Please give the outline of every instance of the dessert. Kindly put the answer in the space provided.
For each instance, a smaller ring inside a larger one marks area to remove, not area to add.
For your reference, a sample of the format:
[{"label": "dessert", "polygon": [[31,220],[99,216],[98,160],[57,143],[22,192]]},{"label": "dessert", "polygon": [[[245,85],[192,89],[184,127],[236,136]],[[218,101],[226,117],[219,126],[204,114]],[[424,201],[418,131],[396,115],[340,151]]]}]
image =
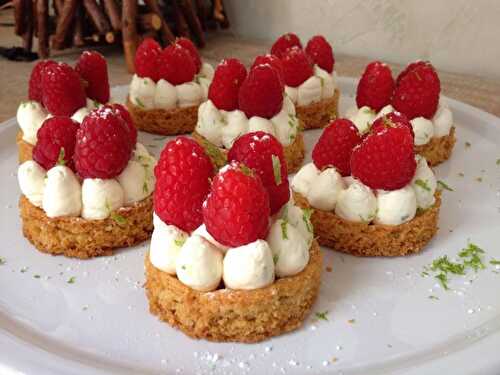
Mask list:
[{"label": "dessert", "polygon": [[297,35],[290,33],[283,35],[276,40],[271,49],[271,56],[275,56],[281,64],[272,64],[270,55],[260,56],[255,61],[266,60],[279,70],[285,84],[285,92],[296,106],[297,116],[303,123],[305,129],[320,128],[327,126],[331,120],[338,116],[338,107],[340,92],[336,82],[336,73],[334,69],[335,62],[332,47],[323,36],[319,35],[310,38],[304,50]]},{"label": "dessert", "polygon": [[278,72],[268,63],[253,66],[248,73],[243,65],[236,59],[226,59],[217,66],[214,77],[208,92],[208,100],[200,105],[198,112],[198,121],[193,136],[205,149],[217,167],[221,167],[227,163],[227,153],[237,138],[249,132],[264,131],[276,137],[284,148],[284,153],[288,171],[293,172],[299,168],[304,157],[304,144],[301,124],[295,113],[295,107],[289,98],[284,95],[284,87]]},{"label": "dessert", "polygon": [[55,116],[45,120],[38,132],[38,140],[33,150],[33,160],[27,160],[18,167],[18,181],[22,193],[19,203],[23,234],[38,250],[55,255],[61,254],[69,257],[86,258],[111,254],[115,248],[130,246],[148,239],[152,231],[152,194],[155,182],[153,171],[155,161],[142,144],[137,143],[137,131],[125,107],[114,103],[91,111],[83,120],[81,125],[68,116]]},{"label": "dessert", "polygon": [[322,264],[319,247],[314,239],[309,210],[301,210],[291,201],[283,152],[280,143],[270,134],[256,132],[240,137],[229,153],[233,161],[217,172],[201,146],[191,139],[180,137],[166,144],[155,170],[156,178],[154,225],[150,251],[145,258],[146,278],[145,286],[151,313],[190,336],[215,341],[257,342],[298,328],[303,322],[318,294]]},{"label": "dessert", "polygon": [[313,151],[313,162],[306,165],[292,179],[292,190],[295,201],[302,207],[314,210],[311,218],[319,244],[357,256],[399,256],[419,252],[433,237],[437,231],[440,202],[440,193],[436,189],[436,179],[425,158],[414,153],[412,127],[407,118],[399,113],[391,113],[376,120],[369,134],[362,138],[356,126],[349,119],[338,119],[325,129]]},{"label": "dessert", "polygon": [[96,51],[83,51],[74,69],[65,63],[60,63],[50,60],[39,61],[30,74],[28,100],[20,104],[17,111],[17,121],[20,127],[20,131],[17,136],[20,163],[31,159],[33,148],[37,142],[37,132],[47,118],[54,116],[67,116],[80,123],[91,110],[99,107],[110,100],[110,93],[106,59]]},{"label": "dessert", "polygon": [[203,63],[194,44],[188,38],[180,38],[162,50],[159,44],[154,39],[146,38],[136,51],[135,64],[136,71],[130,84],[127,106],[138,129],[148,132],[165,135],[172,135],[193,132],[197,121],[198,105],[207,98],[208,90],[213,74],[213,68],[208,63]]},{"label": "dessert", "polygon": [[390,68],[385,64],[375,60],[367,66],[358,84],[356,99],[357,106],[348,110],[347,117],[355,123],[361,133],[367,132],[374,121],[384,115],[397,110],[409,118],[415,135],[415,151],[426,158],[431,167],[437,165],[449,158],[456,140],[453,122],[453,114],[444,99],[440,97],[440,84],[439,77],[430,63],[421,61],[410,64],[394,81]]}]

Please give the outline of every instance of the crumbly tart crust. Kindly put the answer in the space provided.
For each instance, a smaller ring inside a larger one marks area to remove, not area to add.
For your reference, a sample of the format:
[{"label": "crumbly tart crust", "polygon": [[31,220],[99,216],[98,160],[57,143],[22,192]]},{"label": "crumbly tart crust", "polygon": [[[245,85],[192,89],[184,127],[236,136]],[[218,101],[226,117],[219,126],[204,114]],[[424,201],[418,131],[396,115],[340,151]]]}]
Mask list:
[{"label": "crumbly tart crust", "polygon": [[426,145],[415,146],[415,152],[425,157],[428,162],[429,166],[435,166],[449,159],[451,155],[454,145],[456,141],[455,132],[455,127],[452,127],[450,132],[448,135],[436,138],[432,138]]},{"label": "crumbly tart crust", "polygon": [[132,117],[137,128],[143,131],[155,134],[166,135],[175,135],[193,132],[197,124],[198,112],[198,106],[192,106],[183,108],[177,107],[173,109],[163,109],[159,108],[149,109],[145,109],[133,104],[127,96],[126,106]]},{"label": "crumbly tart crust", "polygon": [[16,138],[16,142],[18,147],[18,159],[20,164],[24,163],[25,161],[32,160],[32,154],[34,146],[27,142],[23,140],[23,132],[20,130],[17,134]]},{"label": "crumbly tart crust", "polygon": [[333,120],[339,116],[339,106],[340,90],[336,88],[333,96],[311,104],[303,106],[296,106],[296,113],[298,117],[304,125],[304,130],[322,128],[327,126]]},{"label": "crumbly tart crust", "polygon": [[[422,212],[417,213],[414,219],[406,223],[395,226],[350,222],[339,217],[333,212],[314,209],[311,219],[318,242],[324,246],[356,256],[378,256],[391,257],[408,255],[419,252],[429,243],[438,230],[438,221],[441,202],[440,193],[436,192],[436,201],[433,206]],[[294,191],[293,196],[297,205],[304,208],[311,208],[306,198]]]},{"label": "crumbly tart crust", "polygon": [[308,314],[318,294],[322,269],[322,256],[318,245],[315,240],[311,246],[309,263],[302,272],[294,276],[278,279],[268,287],[252,290],[239,290],[221,289],[211,292],[198,292],[181,283],[176,276],[170,275],[155,268],[149,261],[149,252],[145,258],[146,283],[145,287],[151,313],[192,338],[221,342],[240,342],[251,343],[261,341],[299,328]]},{"label": "crumbly tart crust", "polygon": [[42,209],[33,205],[25,196],[21,196],[19,203],[23,234],[40,252],[83,259],[112,254],[115,248],[132,246],[150,238],[153,228],[152,218],[153,206],[153,200],[151,196],[131,206],[121,208],[113,212],[111,216],[102,220],[87,220],[80,217],[63,217],[49,218]]},{"label": "crumbly tart crust", "polygon": [[[296,173],[300,168],[305,156],[305,146],[302,132],[299,132],[294,141],[289,145],[283,147],[284,155],[287,165],[288,173]],[[227,158],[228,150],[216,146],[201,135],[195,131],[192,134],[193,139],[197,141],[205,150],[208,155],[217,168],[220,168],[227,164]]]}]

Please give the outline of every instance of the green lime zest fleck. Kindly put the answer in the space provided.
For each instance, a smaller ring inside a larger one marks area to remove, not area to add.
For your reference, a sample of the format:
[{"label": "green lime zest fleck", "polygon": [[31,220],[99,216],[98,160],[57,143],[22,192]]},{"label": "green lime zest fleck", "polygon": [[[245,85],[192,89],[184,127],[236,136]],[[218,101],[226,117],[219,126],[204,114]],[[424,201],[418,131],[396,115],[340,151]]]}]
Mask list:
[{"label": "green lime zest fleck", "polygon": [[444,182],[442,180],[438,180],[437,183],[440,189],[443,190],[454,191],[454,189],[452,188]]},{"label": "green lime zest fleck", "polygon": [[146,180],[145,182],[144,180],[143,185],[143,192],[147,194],[149,192],[149,188]]},{"label": "green lime zest fleck", "polygon": [[253,174],[252,170],[250,168],[243,164],[240,164],[240,169],[243,174],[247,176],[252,176]]},{"label": "green lime zest fleck", "polygon": [[74,276],[70,277],[67,281],[68,284],[74,284],[76,280],[76,278],[77,277]]},{"label": "green lime zest fleck", "polygon": [[272,161],[273,171],[275,182],[276,185],[280,185],[282,183],[281,168],[281,162],[278,156],[273,154],[272,156],[271,154]]},{"label": "green lime zest fleck", "polygon": [[473,243],[469,243],[467,247],[463,249],[459,252],[459,257],[464,259],[464,267],[467,268],[467,267],[471,268],[476,272],[481,269],[485,269],[486,267],[482,260],[482,255],[484,254],[484,250],[483,250]]},{"label": "green lime zest fleck", "polygon": [[61,147],[59,151],[57,162],[57,165],[63,165],[63,167],[66,163],[65,156],[65,151],[64,147]]},{"label": "green lime zest fleck", "polygon": [[288,234],[287,229],[288,221],[286,220],[282,220],[280,224],[281,226],[281,228],[282,238],[286,240],[287,238],[288,240]]},{"label": "green lime zest fleck", "polygon": [[145,106],[142,102],[137,96],[135,99],[135,100],[138,106],[142,108],[145,108]]},{"label": "green lime zest fleck", "polygon": [[433,295],[429,295],[428,298],[432,300],[439,300],[439,297]]},{"label": "green lime zest fleck", "polygon": [[431,188],[428,186],[427,181],[425,181],[421,179],[417,179],[414,184],[421,188],[429,192],[431,191]]},{"label": "green lime zest fleck", "polygon": [[0,258],[0,265],[2,265],[6,264],[6,262],[5,258],[1,257]]},{"label": "green lime zest fleck", "polygon": [[490,260],[490,264],[495,265],[500,265],[500,260],[492,259]]},{"label": "green lime zest fleck", "polygon": [[127,223],[127,219],[123,216],[115,212],[112,212],[110,215],[111,219],[115,221],[116,223],[120,225],[124,225]]},{"label": "green lime zest fleck", "polygon": [[471,147],[471,143],[468,141],[465,142],[465,147],[467,148]]},{"label": "green lime zest fleck", "polygon": [[496,160],[496,165],[499,166],[500,164],[500,158]]},{"label": "green lime zest fleck", "polygon": [[273,257],[273,263],[276,265],[279,259],[279,255],[278,254],[274,254]]},{"label": "green lime zest fleck", "polygon": [[315,316],[318,320],[322,320],[329,321],[328,316],[329,311],[327,310],[326,310],[322,312],[317,312],[316,311]]},{"label": "green lime zest fleck", "polygon": [[179,237],[175,239],[174,242],[177,247],[181,247],[185,244],[186,240],[186,238],[184,237]]},{"label": "green lime zest fleck", "polygon": [[40,275],[36,274],[32,276],[36,279],[40,279],[42,277]]},{"label": "green lime zest fleck", "polygon": [[303,208],[302,211],[303,212],[302,219],[304,222],[309,233],[313,233],[313,226],[311,220],[312,215],[314,211],[314,209],[310,208]]}]

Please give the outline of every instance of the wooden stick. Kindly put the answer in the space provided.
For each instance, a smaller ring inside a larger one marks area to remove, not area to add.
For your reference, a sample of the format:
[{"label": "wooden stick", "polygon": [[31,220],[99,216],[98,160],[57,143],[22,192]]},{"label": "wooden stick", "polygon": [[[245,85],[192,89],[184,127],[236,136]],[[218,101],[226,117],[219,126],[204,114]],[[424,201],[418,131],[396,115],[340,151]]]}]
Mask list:
[{"label": "wooden stick", "polygon": [[190,38],[190,36],[189,27],[183,14],[177,2],[177,0],[173,0],[172,2],[173,16],[175,24],[177,35],[180,36]]},{"label": "wooden stick", "polygon": [[119,31],[122,29],[122,25],[120,13],[119,8],[115,0],[102,0],[104,4],[105,10],[110,20],[111,26],[115,31]]},{"label": "wooden stick", "polygon": [[174,42],[175,41],[175,37],[170,28],[166,22],[163,16],[160,8],[158,4],[157,0],[144,0],[144,3],[148,6],[150,10],[158,15],[161,19],[162,20],[161,33],[163,41],[165,44]]},{"label": "wooden stick", "polygon": [[202,47],[205,45],[205,39],[201,25],[199,20],[197,16],[191,0],[180,0],[180,6],[183,12],[190,29],[197,40],[199,46]]},{"label": "wooden stick", "polygon": [[25,30],[22,36],[23,42],[23,48],[27,51],[31,52],[32,48],[33,40],[33,0],[23,0],[24,18],[23,22],[25,26]]},{"label": "wooden stick", "polygon": [[25,16],[24,1],[22,0],[13,0],[12,3],[14,7],[15,29],[15,34],[19,36],[23,35],[26,29],[25,26]]},{"label": "wooden stick", "polygon": [[225,28],[224,29],[229,27],[229,21],[226,14],[224,10],[223,0],[214,0],[213,7],[213,16],[216,21],[220,24],[221,28]]},{"label": "wooden stick", "polygon": [[137,20],[138,28],[143,31],[149,31],[153,30],[156,31],[160,30],[160,29],[162,25],[162,21],[160,17],[155,13],[146,13],[144,14],[140,14],[137,16]]},{"label": "wooden stick", "polygon": [[56,15],[60,15],[64,6],[64,1],[62,0],[53,0],[53,4],[54,10],[56,14]]},{"label": "wooden stick", "polygon": [[99,6],[95,0],[83,0],[83,5],[91,20],[93,24],[99,33],[104,35],[111,30],[110,25],[104,14]]},{"label": "wooden stick", "polygon": [[137,31],[136,27],[137,5],[137,0],[122,0],[122,31],[123,45],[126,63],[127,68],[129,73],[134,73],[135,71],[134,61],[136,48],[137,48]]},{"label": "wooden stick", "polygon": [[79,2],[78,0],[66,0],[63,7],[60,15],[57,22],[56,31],[52,39],[52,47],[55,49],[61,49],[63,48],[66,37],[69,30]]},{"label": "wooden stick", "polygon": [[49,55],[49,38],[48,21],[48,0],[36,0],[37,23],[38,37],[38,47],[39,55],[43,58],[47,58]]},{"label": "wooden stick", "polygon": [[83,5],[79,4],[75,14],[75,24],[73,38],[73,44],[77,47],[82,47],[85,45],[84,34],[84,16],[82,6]]}]

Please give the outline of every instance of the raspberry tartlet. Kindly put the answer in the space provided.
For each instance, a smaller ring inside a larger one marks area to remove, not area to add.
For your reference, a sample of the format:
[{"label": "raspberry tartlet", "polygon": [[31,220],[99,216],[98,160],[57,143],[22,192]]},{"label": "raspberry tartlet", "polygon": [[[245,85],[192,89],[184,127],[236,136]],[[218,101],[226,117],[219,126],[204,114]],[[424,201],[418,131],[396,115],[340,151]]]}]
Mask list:
[{"label": "raspberry tartlet", "polygon": [[[273,45],[269,55],[257,57],[256,63],[268,62],[279,71],[285,84],[285,92],[295,105],[298,118],[303,122],[305,129],[323,128],[338,116],[338,109],[340,92],[336,82],[337,76],[333,66],[335,62],[332,47],[323,36],[317,35],[311,38],[304,49],[298,36],[292,33],[287,33],[278,38]],[[277,62],[270,60],[279,60]]]},{"label": "raspberry tartlet", "polygon": [[239,137],[250,132],[263,131],[276,137],[283,147],[287,168],[290,173],[295,172],[301,165],[304,158],[304,145],[302,125],[296,115],[294,103],[284,94],[284,86],[279,72],[268,63],[254,65],[247,74],[246,69],[238,59],[228,59],[222,61],[216,68],[213,80],[208,90],[208,100],[200,105],[198,115],[198,121],[193,136],[205,149],[217,167],[221,167],[226,164],[228,151]]},{"label": "raspberry tartlet", "polygon": [[67,116],[80,123],[91,110],[101,106],[110,100],[110,92],[107,67],[107,63],[102,55],[94,51],[83,51],[74,69],[66,63],[60,63],[50,60],[41,61],[35,65],[30,75],[29,84],[28,101],[21,102],[17,111],[17,121],[20,127],[17,137],[17,142],[20,162],[31,160],[33,148],[37,142],[37,132],[45,120],[54,116]]},{"label": "raspberry tartlet", "polygon": [[292,190],[295,201],[302,207],[314,210],[311,218],[319,244],[357,256],[400,256],[420,252],[437,232],[440,206],[440,192],[436,190],[436,179],[425,158],[414,153],[412,127],[405,115],[393,113],[383,116],[375,122],[369,134],[362,138],[356,126],[349,119],[338,119],[325,129],[313,151],[313,162],[304,166],[292,179]]},{"label": "raspberry tartlet", "polygon": [[367,66],[358,84],[356,99],[356,106],[348,110],[347,116],[358,128],[361,133],[367,132],[374,121],[384,115],[394,111],[398,111],[406,115],[410,120],[415,136],[415,151],[426,159],[431,166],[436,166],[449,158],[456,140],[453,122],[453,115],[448,105],[440,96],[440,80],[434,68],[429,62],[419,61],[408,65],[404,71],[394,81],[390,67],[385,64],[375,60]]},{"label": "raspberry tartlet", "polygon": [[24,236],[41,252],[85,259],[96,256],[112,254],[115,248],[131,246],[149,238],[153,229],[152,220],[153,203],[152,194],[155,183],[153,170],[156,162],[143,145],[137,142],[137,131],[126,108],[118,104],[112,104],[91,111],[80,124],[67,116],[55,116],[45,120],[38,132],[38,141],[33,150],[33,159],[23,162],[18,169],[18,181],[22,193],[19,204]]},{"label": "raspberry tartlet", "polygon": [[207,63],[202,63],[200,56],[195,46],[189,39],[179,38],[172,44],[163,49],[154,39],[146,38],[136,51],[135,64],[136,71],[130,84],[127,105],[138,129],[152,133],[166,135],[173,135],[193,132],[196,125],[199,104],[206,100],[209,86],[213,76],[213,68]]},{"label": "raspberry tartlet", "polygon": [[180,137],[166,144],[155,171],[157,179],[154,196],[155,212],[151,248],[145,259],[146,279],[145,287],[151,313],[192,337],[216,341],[256,342],[297,329],[303,322],[318,294],[322,267],[322,259],[318,244],[314,239],[309,209],[303,210],[290,201],[290,193],[282,147],[272,135],[263,132],[249,133],[237,140],[229,153],[232,161],[217,173],[210,159],[201,146],[189,138]]}]

